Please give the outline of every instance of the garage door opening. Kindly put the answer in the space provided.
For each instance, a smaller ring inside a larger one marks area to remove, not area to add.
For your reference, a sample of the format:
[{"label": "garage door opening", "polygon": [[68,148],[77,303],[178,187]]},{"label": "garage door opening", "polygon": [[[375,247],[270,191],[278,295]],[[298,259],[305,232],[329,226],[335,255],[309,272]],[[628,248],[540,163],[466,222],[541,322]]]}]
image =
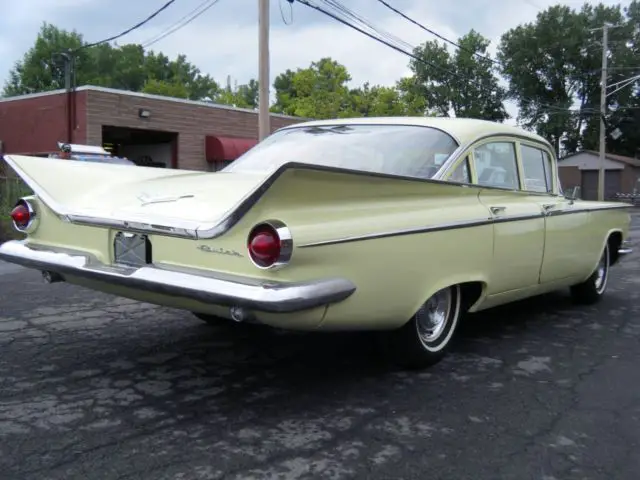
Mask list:
[{"label": "garage door opening", "polygon": [[[622,191],[622,170],[613,170],[609,169],[605,170],[604,181],[605,179],[604,191],[604,200],[612,200],[616,198],[616,194]],[[587,200],[597,200],[598,196],[598,178],[599,172],[596,170],[582,170],[582,199]]]},{"label": "garage door opening", "polygon": [[102,133],[103,147],[108,150],[114,155],[127,158],[140,166],[147,166],[163,168],[177,168],[177,156],[178,134],[174,132],[138,129],[112,126],[102,126]]}]

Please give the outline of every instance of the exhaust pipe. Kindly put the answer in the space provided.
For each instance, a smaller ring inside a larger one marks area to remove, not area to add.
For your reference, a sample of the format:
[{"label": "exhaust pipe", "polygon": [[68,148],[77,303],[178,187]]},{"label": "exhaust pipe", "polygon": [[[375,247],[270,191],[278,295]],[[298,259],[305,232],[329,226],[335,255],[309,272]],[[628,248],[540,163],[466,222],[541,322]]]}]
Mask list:
[{"label": "exhaust pipe", "polygon": [[64,281],[63,277],[59,274],[54,272],[48,271],[42,271],[42,274],[44,282],[48,284],[63,282]]}]

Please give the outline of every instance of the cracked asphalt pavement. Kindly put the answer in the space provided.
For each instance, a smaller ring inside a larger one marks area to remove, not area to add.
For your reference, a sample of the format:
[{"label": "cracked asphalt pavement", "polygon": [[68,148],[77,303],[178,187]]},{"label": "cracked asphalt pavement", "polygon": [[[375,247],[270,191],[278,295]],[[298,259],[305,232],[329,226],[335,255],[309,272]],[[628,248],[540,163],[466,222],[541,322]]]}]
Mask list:
[{"label": "cracked asphalt pavement", "polygon": [[[600,304],[590,307],[573,306],[565,291],[466,317],[453,352],[441,363],[423,372],[398,372],[384,362],[366,334],[297,334],[231,324],[210,327],[182,312],[100,294],[67,284],[43,285],[39,273],[0,263],[0,477],[4,479],[352,479],[635,479],[640,471],[640,253],[634,253],[612,269],[608,294]],[[634,249],[640,249],[640,216],[633,217]]]}]

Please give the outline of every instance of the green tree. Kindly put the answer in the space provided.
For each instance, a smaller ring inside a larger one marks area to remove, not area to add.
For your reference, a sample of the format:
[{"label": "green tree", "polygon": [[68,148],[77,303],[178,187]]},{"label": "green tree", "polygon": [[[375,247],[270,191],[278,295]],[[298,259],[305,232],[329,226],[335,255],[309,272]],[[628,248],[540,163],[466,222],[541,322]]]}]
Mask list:
[{"label": "green tree", "polygon": [[[502,36],[498,54],[504,75],[509,83],[509,96],[517,101],[520,111],[519,119],[525,127],[534,129],[552,143],[558,152],[573,152],[581,148],[597,148],[599,123],[600,85],[602,47],[601,40],[601,27],[606,22],[624,27],[610,29],[609,64],[612,72],[608,82],[612,84],[630,76],[630,66],[637,62],[637,40],[634,47],[629,41],[639,18],[625,19],[619,6],[591,5],[586,2],[579,11],[560,5],[553,6],[538,14],[536,21],[522,25],[508,31]],[[633,89],[629,88],[607,97],[608,108],[628,105],[632,100]],[[615,116],[609,119],[610,131],[618,127]],[[629,8],[637,15],[639,3],[635,0]]]},{"label": "green tree", "polygon": [[510,118],[504,107],[507,92],[499,84],[496,65],[488,56],[489,41],[473,30],[455,42],[462,47],[451,53],[446,45],[437,41],[429,41],[416,48],[413,53],[420,60],[412,59],[409,64],[414,76],[400,82],[399,87],[413,102],[415,107],[424,109],[425,113],[429,112],[447,116],[477,118],[500,122]]},{"label": "green tree", "polygon": [[372,117],[379,116],[405,116],[407,115],[420,116],[424,114],[421,103],[413,104],[407,101],[407,98],[398,88],[385,86],[371,86],[367,81],[363,86],[350,91],[350,95],[352,104],[350,114],[354,116]]},{"label": "green tree", "polygon": [[322,119],[351,116],[351,106],[350,91],[347,84],[352,78],[345,66],[330,58],[323,58],[318,61],[312,62],[309,68],[299,69],[295,72],[289,70],[275,78],[274,85],[276,92],[276,102],[272,109],[274,111],[296,116]]},{"label": "green tree", "polygon": [[162,53],[146,52],[141,45],[131,44],[115,47],[108,44],[89,46],[77,32],[68,32],[45,22],[41,28],[34,44],[9,73],[9,78],[4,87],[4,95],[9,96],[53,90],[63,88],[65,84],[62,53],[73,52],[75,60],[75,84],[80,85],[88,84],[133,91],[158,91],[166,93],[169,86],[180,85],[180,96],[195,100],[215,97],[219,90],[218,84],[208,75],[203,75],[183,54],[172,60]]},{"label": "green tree", "polygon": [[254,109],[258,107],[258,82],[252,78],[247,84],[238,85],[236,81],[232,87],[231,78],[227,76],[227,83],[225,87],[218,90],[211,100],[216,103],[234,106],[240,108],[249,108]]},{"label": "green tree", "polygon": [[[45,23],[41,28],[33,47],[26,52],[22,60],[17,62],[14,67],[9,73],[9,78],[4,87],[4,96],[10,96],[48,91],[63,88],[64,84],[63,60],[59,53],[76,49],[83,44],[82,36],[76,32],[68,32],[59,29],[52,25]],[[80,50],[78,57],[78,63],[83,64],[88,60],[88,53]]]},{"label": "green tree", "polygon": [[174,83],[164,80],[148,79],[142,88],[142,92],[145,93],[165,96],[179,98],[188,98],[189,93],[185,85],[178,83]]},{"label": "green tree", "polygon": [[290,115],[319,119],[367,116],[416,115],[422,114],[421,109],[414,104],[407,104],[405,95],[395,87],[371,86],[368,82],[357,88],[349,88],[351,76],[345,66],[330,58],[322,58],[306,68],[293,71],[289,69],[277,76],[274,82],[276,101],[270,110]]}]

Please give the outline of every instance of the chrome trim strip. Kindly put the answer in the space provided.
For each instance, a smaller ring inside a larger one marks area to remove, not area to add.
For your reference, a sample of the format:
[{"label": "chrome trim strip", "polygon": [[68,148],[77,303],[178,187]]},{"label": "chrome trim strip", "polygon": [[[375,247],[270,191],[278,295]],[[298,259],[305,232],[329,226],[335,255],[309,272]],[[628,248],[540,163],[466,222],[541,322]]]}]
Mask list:
[{"label": "chrome trim strip", "polygon": [[341,301],[352,295],[357,287],[348,280],[340,278],[330,278],[294,283],[260,280],[208,271],[173,267],[168,265],[154,264],[138,268],[103,264],[93,256],[85,252],[31,245],[23,241],[10,241],[0,245],[0,259],[27,267],[54,273],[62,276],[69,275],[150,292],[191,299],[214,305],[230,306],[240,306],[251,310],[275,313],[287,313],[305,310]]},{"label": "chrome trim strip", "polygon": [[580,208],[582,207],[559,209],[561,210],[551,210],[547,211],[546,216],[555,216],[571,214],[580,213],[586,213],[599,211],[631,208],[633,206],[626,204],[621,204],[619,205],[611,205],[595,207],[592,208],[588,207]]},{"label": "chrome trim strip", "polygon": [[380,232],[349,237],[345,237],[329,240],[308,243],[298,246],[298,248],[305,248],[338,244],[347,243],[358,241],[408,235],[467,228],[490,225],[497,223],[521,221],[540,218],[544,216],[541,212],[540,214],[524,215],[517,215],[489,218],[484,218],[480,220],[467,220],[429,226],[403,229],[396,230],[392,231]]},{"label": "chrome trim strip", "polygon": [[615,205],[592,208],[581,208],[553,211],[542,211],[538,214],[516,215],[508,215],[485,218],[478,220],[472,220],[460,221],[429,226],[394,230],[333,239],[307,243],[298,246],[298,248],[306,248],[320,246],[332,245],[374,239],[442,231],[467,228],[492,224],[504,223],[528,220],[553,216],[581,213],[587,213],[593,211],[628,208],[630,207],[626,204],[621,206]]},{"label": "chrome trim strip", "polygon": [[123,220],[93,217],[81,215],[69,214],[63,218],[67,222],[79,225],[100,227],[116,229],[138,233],[146,233],[144,234],[155,233],[175,237],[194,239],[198,239],[197,232],[197,225],[190,222],[182,222],[186,224],[192,223],[190,227],[182,227],[148,223],[139,221]]}]

